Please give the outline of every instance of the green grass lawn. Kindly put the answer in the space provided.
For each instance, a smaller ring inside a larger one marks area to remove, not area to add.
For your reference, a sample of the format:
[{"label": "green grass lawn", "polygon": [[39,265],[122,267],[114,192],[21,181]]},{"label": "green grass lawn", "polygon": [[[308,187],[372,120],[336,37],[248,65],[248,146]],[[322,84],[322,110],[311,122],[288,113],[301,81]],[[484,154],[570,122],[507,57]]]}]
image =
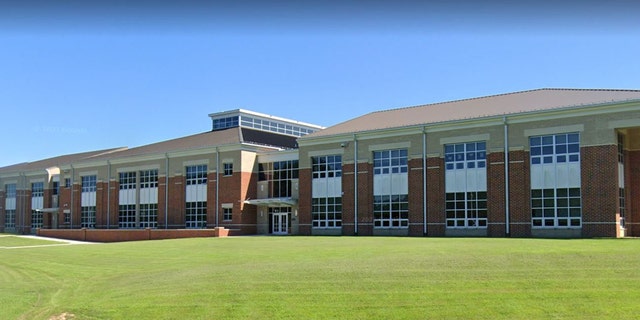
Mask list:
[{"label": "green grass lawn", "polygon": [[443,238],[356,237],[226,237],[13,249],[0,251],[0,319],[45,319],[65,313],[73,314],[75,319],[336,319],[637,319],[640,314],[640,239],[554,240],[531,239]]}]

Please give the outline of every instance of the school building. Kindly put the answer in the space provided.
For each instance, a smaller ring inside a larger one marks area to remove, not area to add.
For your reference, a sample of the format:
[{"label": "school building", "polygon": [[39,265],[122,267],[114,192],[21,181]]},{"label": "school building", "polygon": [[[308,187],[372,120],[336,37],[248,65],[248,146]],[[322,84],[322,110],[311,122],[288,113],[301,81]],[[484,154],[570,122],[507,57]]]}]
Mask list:
[{"label": "school building", "polygon": [[0,168],[0,232],[28,234],[40,229],[71,230],[201,229],[226,228],[233,234],[322,235],[528,237],[617,237],[640,236],[640,90],[540,89],[373,112],[327,128],[316,125],[240,109],[210,114],[212,128],[202,133],[133,148],[117,148],[66,155]]}]

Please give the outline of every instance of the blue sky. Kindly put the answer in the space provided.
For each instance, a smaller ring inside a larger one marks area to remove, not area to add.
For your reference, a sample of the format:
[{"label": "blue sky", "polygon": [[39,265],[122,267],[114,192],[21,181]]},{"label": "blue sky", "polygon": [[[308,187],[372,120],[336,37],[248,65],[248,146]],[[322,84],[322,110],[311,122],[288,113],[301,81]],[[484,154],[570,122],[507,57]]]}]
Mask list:
[{"label": "blue sky", "polygon": [[210,130],[209,113],[239,108],[329,126],[372,111],[546,87],[640,89],[640,19],[636,17],[638,6],[629,1],[602,1],[539,2],[528,5],[497,1],[424,1],[318,2],[303,1],[229,2],[183,1],[179,2],[125,1],[98,2],[70,0],[66,1],[42,1],[0,2],[0,110],[3,136],[0,140],[0,167],[72,153],[124,146],[133,147]]}]

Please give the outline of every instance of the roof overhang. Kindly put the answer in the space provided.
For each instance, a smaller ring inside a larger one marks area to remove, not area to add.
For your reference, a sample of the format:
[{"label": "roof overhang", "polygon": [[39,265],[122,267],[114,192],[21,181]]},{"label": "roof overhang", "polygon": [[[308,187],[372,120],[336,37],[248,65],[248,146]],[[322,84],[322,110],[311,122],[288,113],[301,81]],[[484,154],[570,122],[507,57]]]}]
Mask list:
[{"label": "roof overhang", "polygon": [[265,199],[249,199],[244,201],[245,204],[249,204],[253,205],[273,207],[285,207],[294,206],[298,203],[297,199],[289,198],[269,198]]}]

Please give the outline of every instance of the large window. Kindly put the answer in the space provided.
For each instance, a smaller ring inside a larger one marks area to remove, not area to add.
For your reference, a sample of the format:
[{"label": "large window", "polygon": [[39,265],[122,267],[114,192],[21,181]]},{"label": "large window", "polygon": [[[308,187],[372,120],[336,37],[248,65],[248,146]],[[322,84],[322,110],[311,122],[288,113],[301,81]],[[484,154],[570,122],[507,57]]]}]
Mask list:
[{"label": "large window", "polygon": [[31,226],[33,229],[38,228],[43,228],[43,212],[35,209],[41,209],[43,206],[44,186],[44,182],[36,182],[31,184],[31,192],[32,190],[31,197],[32,195],[31,202],[32,211],[31,220]]},{"label": "large window", "polygon": [[341,227],[342,217],[342,190],[341,186],[342,168],[342,155],[328,155],[322,156],[312,157],[312,226],[318,228],[337,228]]},{"label": "large window", "polygon": [[312,227],[327,228],[341,227],[342,215],[342,197],[328,197],[324,198],[312,198]]},{"label": "large window", "polygon": [[120,229],[136,228],[136,204],[120,204],[119,207],[119,216],[118,225]]},{"label": "large window", "polygon": [[120,172],[119,175],[119,189],[122,190],[135,189],[136,187],[136,173],[134,172]]},{"label": "large window", "polygon": [[[260,130],[275,132],[299,137],[316,131],[315,129],[306,128],[291,124],[283,122],[273,121],[275,120],[260,119],[256,117],[251,117],[242,115],[241,118],[241,126],[243,127],[254,128]],[[214,121],[214,128],[215,126],[215,119]]]},{"label": "large window", "polygon": [[556,189],[535,189],[531,191],[532,211],[533,227],[579,227],[581,224],[581,205],[580,188],[560,188]]},{"label": "large window", "polygon": [[445,154],[446,214],[446,228],[487,228],[487,202],[486,167],[486,141],[453,144],[444,145]]},{"label": "large window", "polygon": [[206,210],[207,202],[186,202],[186,219],[185,228],[206,228],[207,224],[207,208]]},{"label": "large window", "polygon": [[259,163],[259,181],[268,181],[269,198],[278,198],[291,197],[292,193],[292,179],[298,179],[298,160],[291,160],[287,161],[282,161],[267,163]]},{"label": "large window", "polygon": [[373,152],[374,160],[374,174],[376,175],[380,174],[399,173],[404,173],[408,172],[407,157],[407,150],[403,149],[379,151]]},{"label": "large window", "polygon": [[152,204],[140,204],[140,228],[157,228],[158,206],[156,202]]},{"label": "large window", "polygon": [[321,178],[325,178],[342,177],[342,156],[338,155],[332,155],[330,156],[326,156],[312,157],[312,179]]},{"label": "large window", "polygon": [[17,197],[16,188],[16,184],[6,184],[5,187],[5,229],[11,229],[15,228],[16,218],[16,195]]},{"label": "large window", "polygon": [[43,197],[44,195],[44,183],[42,182],[35,182],[37,183],[32,183],[32,197]]},{"label": "large window", "polygon": [[82,176],[81,178],[82,188],[82,192],[95,192],[96,190],[96,186],[97,178],[94,174],[89,176]]},{"label": "large window", "polygon": [[530,137],[530,144],[531,164],[547,164],[573,162],[580,162],[580,154],[579,133],[570,133],[568,134],[561,134],[544,136]]},{"label": "large window", "polygon": [[33,210],[32,209],[31,224],[31,228],[34,229],[38,228],[42,228],[43,224],[43,214],[41,211]]},{"label": "large window", "polygon": [[580,153],[580,137],[578,132],[552,135],[530,137],[531,171],[531,194],[532,228],[569,228],[581,227],[581,216]]},{"label": "large window", "polygon": [[81,209],[81,227],[84,228],[95,228],[96,216],[96,207],[94,206],[82,206]]},{"label": "large window", "polygon": [[144,170],[139,172],[140,176],[140,188],[156,188],[158,185],[158,172],[157,168],[152,170]]},{"label": "large window", "polygon": [[223,118],[213,119],[213,130],[220,130],[234,127],[238,127],[239,123],[239,116],[234,116],[230,117],[227,117]]},{"label": "large window", "polygon": [[8,198],[16,198],[16,184],[9,184],[5,185],[5,197]]},{"label": "large window", "polygon": [[456,227],[460,228],[467,227],[487,227],[487,192],[452,192],[450,193],[446,193],[446,222],[447,227]]},{"label": "large window", "polygon": [[408,195],[398,195],[390,196],[386,196],[374,196],[374,227],[380,227],[384,228],[393,227],[408,227]]},{"label": "large window", "polygon": [[407,228],[409,223],[408,214],[408,161],[406,149],[397,149],[393,150],[373,151],[374,167],[374,228]]},{"label": "large window", "polygon": [[188,166],[186,168],[186,185],[207,184],[207,165],[202,165]]},{"label": "large window", "polygon": [[5,229],[11,229],[15,228],[16,218],[16,210],[14,209],[10,209],[12,210],[5,210]]}]

